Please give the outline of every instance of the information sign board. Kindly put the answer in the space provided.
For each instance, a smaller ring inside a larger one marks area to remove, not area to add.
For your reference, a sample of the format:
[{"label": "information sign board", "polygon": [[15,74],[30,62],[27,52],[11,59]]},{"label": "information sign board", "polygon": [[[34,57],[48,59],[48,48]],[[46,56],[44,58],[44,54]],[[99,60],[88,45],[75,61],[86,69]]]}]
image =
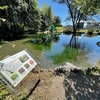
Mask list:
[{"label": "information sign board", "polygon": [[31,54],[26,51],[28,50],[24,50],[20,52],[5,59],[1,61],[0,62],[0,72],[11,85],[15,87],[19,84],[26,75],[38,64],[36,60],[30,55]]}]

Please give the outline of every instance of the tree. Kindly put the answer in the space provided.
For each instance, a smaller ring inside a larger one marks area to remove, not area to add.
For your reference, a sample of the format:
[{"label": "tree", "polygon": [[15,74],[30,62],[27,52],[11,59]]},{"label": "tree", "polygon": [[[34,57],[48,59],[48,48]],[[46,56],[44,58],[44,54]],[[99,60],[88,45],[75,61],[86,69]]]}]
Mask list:
[{"label": "tree", "polygon": [[[7,11],[6,9],[6,14],[3,10],[2,17],[4,12],[5,13],[3,18],[7,19],[6,20],[5,25],[3,23],[3,28],[5,28],[8,27],[9,31],[6,31],[7,35],[9,36],[16,37],[19,33],[19,35],[23,33],[24,32],[24,28],[25,29],[29,30],[30,29],[35,32],[39,31],[41,24],[41,16],[37,1],[38,0],[9,0],[11,1],[7,0],[1,0],[0,3],[0,5],[5,6],[3,5],[7,5],[8,7]],[[3,29],[3,30],[4,31],[6,29]],[[0,12],[1,14],[1,10]]]},{"label": "tree", "polygon": [[16,29],[15,16],[14,15],[16,14],[16,10],[19,4],[18,0],[9,0],[11,1],[7,0],[3,1],[5,0],[1,0],[0,5],[5,6],[3,5],[7,5],[8,8],[7,8],[5,16],[6,21],[7,22],[3,24],[3,28],[5,28],[2,30],[5,30],[6,27],[6,31],[5,32],[3,31],[4,34],[5,36],[6,37],[10,36],[13,35],[11,36],[15,35]]},{"label": "tree", "polygon": [[3,39],[3,35],[2,30],[3,32],[2,27],[2,22],[5,22],[7,20],[4,18],[6,14],[6,8],[7,10],[8,6],[0,6],[0,40]]},{"label": "tree", "polygon": [[7,6],[0,6],[0,20],[4,20],[2,19],[4,18],[6,14],[6,9],[9,7]]},{"label": "tree", "polygon": [[28,5],[28,17],[27,15],[28,19],[28,24],[30,28],[33,28],[34,32],[36,32],[40,30],[41,22],[41,18],[40,9],[39,11],[37,0],[30,0],[30,3]]},{"label": "tree", "polygon": [[69,45],[70,46],[73,42],[74,40],[74,45],[75,43],[74,47],[78,47],[76,45],[76,33],[79,26],[81,20],[85,20],[88,19],[88,15],[89,17],[94,15],[98,13],[98,10],[100,10],[100,0],[53,0],[53,1],[58,3],[61,4],[65,4],[67,6],[69,14],[69,17],[66,18],[66,20],[70,20],[71,19],[73,27],[73,34],[70,42]]},{"label": "tree", "polygon": [[23,1],[20,0],[20,6],[18,10],[18,16],[17,17],[21,25],[22,24],[23,25],[23,29],[26,30],[34,30],[32,31],[36,32],[40,30],[41,22],[41,18],[40,9],[39,11],[37,0],[21,0]]},{"label": "tree", "polygon": [[49,23],[49,27],[52,23],[53,24],[54,15],[53,12],[51,5],[50,7],[49,5],[48,10],[48,21],[47,22]]},{"label": "tree", "polygon": [[42,31],[44,31],[52,24],[53,24],[54,15],[53,12],[52,7],[45,4],[44,3],[42,10],[41,9],[42,22]]},{"label": "tree", "polygon": [[53,22],[55,26],[58,25],[59,25],[61,24],[61,20],[60,16],[56,16],[55,15],[54,20]]},{"label": "tree", "polygon": [[98,4],[100,4],[100,0],[91,0],[93,1],[89,0],[53,0],[53,1],[58,3],[61,4],[65,4],[67,6],[69,14],[69,17],[65,18],[68,19],[66,20],[71,19],[73,26],[73,31],[75,35],[76,33],[76,32],[78,28],[79,24],[81,20],[86,20],[86,19],[88,16],[97,14],[98,9],[100,5]]}]

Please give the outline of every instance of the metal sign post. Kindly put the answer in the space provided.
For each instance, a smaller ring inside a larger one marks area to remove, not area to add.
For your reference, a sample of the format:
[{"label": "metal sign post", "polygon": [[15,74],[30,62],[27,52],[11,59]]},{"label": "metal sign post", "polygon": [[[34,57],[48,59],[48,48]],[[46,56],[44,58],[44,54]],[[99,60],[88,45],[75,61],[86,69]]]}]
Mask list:
[{"label": "metal sign post", "polygon": [[1,61],[0,62],[0,75],[1,73],[0,81],[13,92],[14,97],[16,100],[16,91],[14,90],[14,86],[15,87],[23,80],[25,76],[27,76],[30,71],[37,66],[38,67],[39,81],[40,79],[40,64],[30,52],[26,49],[22,51]]},{"label": "metal sign post", "polygon": [[38,68],[39,80],[41,79],[40,71],[41,67],[40,66],[40,62],[28,51],[25,47],[25,51],[36,61],[38,65],[37,66]]}]

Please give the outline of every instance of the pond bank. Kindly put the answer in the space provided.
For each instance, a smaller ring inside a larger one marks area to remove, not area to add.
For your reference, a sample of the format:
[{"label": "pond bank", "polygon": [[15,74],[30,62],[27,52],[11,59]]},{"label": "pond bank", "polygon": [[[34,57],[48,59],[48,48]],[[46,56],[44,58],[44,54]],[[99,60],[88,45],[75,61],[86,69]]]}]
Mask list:
[{"label": "pond bank", "polygon": [[79,73],[83,75],[93,74],[94,75],[100,75],[100,67],[95,66],[91,68],[81,69],[80,67],[76,67],[76,66],[68,62],[65,62],[67,63],[63,66],[57,67],[55,68],[55,72],[59,74],[60,73],[71,72],[75,73]]}]

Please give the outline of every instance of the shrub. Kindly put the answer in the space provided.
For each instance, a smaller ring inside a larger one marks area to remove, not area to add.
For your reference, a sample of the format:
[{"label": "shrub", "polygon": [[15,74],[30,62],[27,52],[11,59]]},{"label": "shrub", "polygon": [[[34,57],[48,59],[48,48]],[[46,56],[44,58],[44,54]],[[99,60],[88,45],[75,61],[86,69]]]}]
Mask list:
[{"label": "shrub", "polygon": [[62,25],[55,25],[55,27],[62,27]]},{"label": "shrub", "polygon": [[90,31],[89,29],[87,33],[91,35],[93,34],[94,30],[92,28]]}]

